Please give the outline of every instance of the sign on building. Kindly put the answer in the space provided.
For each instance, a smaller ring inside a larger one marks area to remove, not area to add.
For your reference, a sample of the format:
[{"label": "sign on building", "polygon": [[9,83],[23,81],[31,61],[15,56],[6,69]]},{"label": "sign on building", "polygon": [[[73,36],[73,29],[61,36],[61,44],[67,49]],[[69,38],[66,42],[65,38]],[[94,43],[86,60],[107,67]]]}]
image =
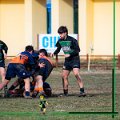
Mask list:
[{"label": "sign on building", "polygon": [[[56,47],[55,46],[60,37],[59,36],[58,34],[39,34],[38,37],[38,44],[39,48],[37,49],[42,49],[42,48],[46,49],[48,53],[53,53],[56,49]],[[76,34],[68,34],[71,36],[78,40],[78,35]],[[63,55],[61,54],[63,54],[62,49],[59,54]]]}]

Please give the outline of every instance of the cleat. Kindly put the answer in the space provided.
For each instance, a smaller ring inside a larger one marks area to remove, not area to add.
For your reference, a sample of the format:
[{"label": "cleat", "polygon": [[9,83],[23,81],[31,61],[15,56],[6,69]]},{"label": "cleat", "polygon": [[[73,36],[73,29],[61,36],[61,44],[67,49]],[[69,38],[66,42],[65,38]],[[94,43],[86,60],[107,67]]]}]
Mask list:
[{"label": "cleat", "polygon": [[86,93],[84,92],[80,92],[79,97],[85,97],[86,95]]},{"label": "cleat", "polygon": [[68,97],[69,96],[68,93],[66,94],[61,94],[57,97]]},{"label": "cleat", "polygon": [[24,96],[25,99],[32,99],[32,97],[30,96]]},{"label": "cleat", "polygon": [[38,92],[34,91],[32,95],[33,99],[34,98],[37,96]]},{"label": "cleat", "polygon": [[33,98],[29,95],[26,95],[25,92],[23,94],[24,98],[29,99]]}]

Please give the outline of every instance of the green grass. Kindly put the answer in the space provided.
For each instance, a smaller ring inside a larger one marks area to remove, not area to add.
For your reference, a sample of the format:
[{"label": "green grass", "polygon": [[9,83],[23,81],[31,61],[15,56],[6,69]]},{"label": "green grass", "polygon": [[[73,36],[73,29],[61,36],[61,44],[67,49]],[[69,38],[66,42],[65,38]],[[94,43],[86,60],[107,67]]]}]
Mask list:
[{"label": "green grass", "polygon": [[[79,93],[79,88],[76,82],[76,80],[71,71],[71,73],[69,77],[69,96],[67,97],[58,97],[56,96],[62,93],[63,93],[62,88],[61,72],[61,68],[55,68],[48,79],[47,80],[51,85],[53,93],[53,97],[49,98],[46,99],[48,103],[47,110],[45,116],[40,113],[39,103],[39,99],[35,98],[34,99],[14,98],[4,98],[0,97],[0,120],[51,120],[81,120],[79,119],[86,120],[111,120],[113,119],[111,115],[107,114],[78,114],[69,114],[69,112],[112,112],[112,71],[110,70],[101,70],[95,71],[97,70],[92,70],[91,72],[87,72],[87,70],[81,70],[81,77],[83,78],[85,89],[87,96],[82,98],[78,97]],[[116,96],[116,111],[120,113],[120,71],[117,70],[116,81],[117,79]],[[119,114],[115,116],[114,120],[120,120],[120,116]],[[13,82],[14,80],[10,81]]]}]

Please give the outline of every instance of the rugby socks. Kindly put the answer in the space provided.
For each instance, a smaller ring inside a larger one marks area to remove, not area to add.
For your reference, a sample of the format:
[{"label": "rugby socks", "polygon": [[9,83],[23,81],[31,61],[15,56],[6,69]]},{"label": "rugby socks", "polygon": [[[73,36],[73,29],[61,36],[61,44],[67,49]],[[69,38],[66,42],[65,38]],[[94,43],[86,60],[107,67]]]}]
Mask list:
[{"label": "rugby socks", "polygon": [[67,96],[68,94],[68,89],[64,89],[64,95]]},{"label": "rugby socks", "polygon": [[11,90],[12,90],[16,88],[17,87],[13,85],[8,89]]},{"label": "rugby socks", "polygon": [[85,97],[86,95],[85,91],[84,93],[84,88],[80,88],[80,92],[79,97]]},{"label": "rugby socks", "polygon": [[4,97],[7,97],[7,94],[8,90],[7,85],[5,85],[4,88]]},{"label": "rugby socks", "polygon": [[84,88],[80,88],[80,93],[84,93]]},{"label": "rugby socks", "polygon": [[37,93],[36,98],[39,98],[42,94],[42,96],[46,96],[45,95],[43,88],[44,87],[37,87],[39,88],[35,88],[35,90],[38,94]]},{"label": "rugby socks", "polygon": [[43,92],[43,87],[37,87],[39,88],[35,88],[35,91],[39,92]]}]

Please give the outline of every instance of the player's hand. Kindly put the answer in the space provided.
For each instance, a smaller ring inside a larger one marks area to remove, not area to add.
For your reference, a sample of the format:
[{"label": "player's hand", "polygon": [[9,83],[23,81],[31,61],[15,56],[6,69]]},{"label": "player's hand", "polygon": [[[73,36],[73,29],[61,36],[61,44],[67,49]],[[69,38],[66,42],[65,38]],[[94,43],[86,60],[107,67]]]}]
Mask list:
[{"label": "player's hand", "polygon": [[70,54],[65,54],[65,58],[70,57]]},{"label": "player's hand", "polygon": [[8,58],[7,57],[7,54],[4,54],[4,59]]},{"label": "player's hand", "polygon": [[50,53],[50,57],[53,57],[55,55],[52,53]]},{"label": "player's hand", "polygon": [[40,68],[45,67],[45,64],[44,63],[40,63],[38,64]]}]

